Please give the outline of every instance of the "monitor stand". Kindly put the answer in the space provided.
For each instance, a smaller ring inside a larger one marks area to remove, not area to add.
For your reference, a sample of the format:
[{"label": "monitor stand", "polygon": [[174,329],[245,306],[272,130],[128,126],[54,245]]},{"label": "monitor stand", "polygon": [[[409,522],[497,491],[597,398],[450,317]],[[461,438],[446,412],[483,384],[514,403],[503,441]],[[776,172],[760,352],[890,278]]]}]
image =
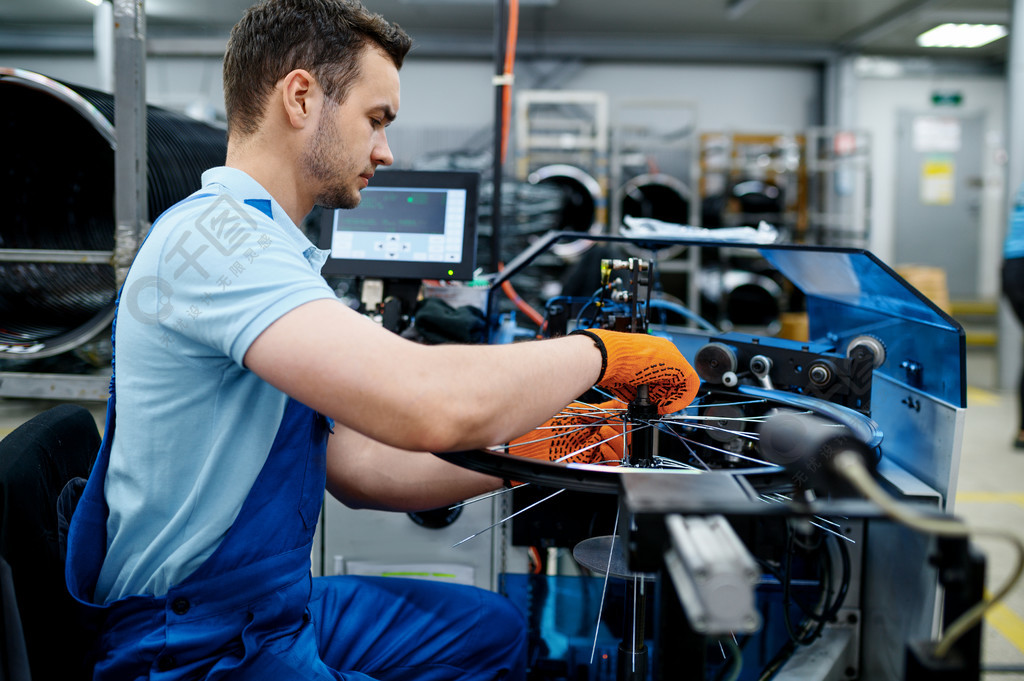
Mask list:
[{"label": "monitor stand", "polygon": [[384,279],[366,278],[360,280],[361,292],[360,297],[363,312],[375,318],[387,329],[396,333],[400,333],[405,330],[419,298],[422,281],[417,279]]}]

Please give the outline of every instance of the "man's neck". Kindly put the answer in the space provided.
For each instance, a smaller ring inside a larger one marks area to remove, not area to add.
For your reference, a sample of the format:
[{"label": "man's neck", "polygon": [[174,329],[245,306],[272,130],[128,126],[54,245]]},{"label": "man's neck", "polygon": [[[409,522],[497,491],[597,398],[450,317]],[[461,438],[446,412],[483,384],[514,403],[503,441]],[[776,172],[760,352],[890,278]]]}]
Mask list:
[{"label": "man's neck", "polygon": [[257,145],[246,145],[241,148],[236,147],[229,143],[227,156],[225,165],[245,172],[265,188],[297,226],[313,207],[313,200],[304,189],[290,158],[271,153],[262,152]]}]

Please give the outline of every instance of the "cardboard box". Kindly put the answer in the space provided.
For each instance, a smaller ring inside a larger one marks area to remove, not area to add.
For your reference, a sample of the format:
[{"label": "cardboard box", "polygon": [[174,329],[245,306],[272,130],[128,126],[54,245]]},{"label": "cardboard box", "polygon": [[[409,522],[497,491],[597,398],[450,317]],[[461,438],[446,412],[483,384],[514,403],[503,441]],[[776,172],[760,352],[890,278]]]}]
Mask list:
[{"label": "cardboard box", "polygon": [[894,270],[912,286],[934,303],[949,315],[951,310],[947,281],[947,276],[945,270],[939,267],[910,264],[895,265]]},{"label": "cardboard box", "polygon": [[781,338],[798,341],[809,341],[809,324],[807,312],[784,312],[779,315],[780,328],[776,335]]}]

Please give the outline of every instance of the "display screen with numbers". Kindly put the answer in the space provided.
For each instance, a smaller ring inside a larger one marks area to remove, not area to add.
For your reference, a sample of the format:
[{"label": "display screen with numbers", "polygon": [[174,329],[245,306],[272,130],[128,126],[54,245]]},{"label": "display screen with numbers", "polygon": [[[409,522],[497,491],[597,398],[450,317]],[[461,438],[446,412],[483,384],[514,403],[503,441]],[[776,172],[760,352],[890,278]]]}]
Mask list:
[{"label": "display screen with numbers", "polygon": [[360,205],[355,208],[324,211],[320,226],[320,247],[332,251],[322,271],[326,275],[389,279],[471,280],[475,266],[476,228],[479,173],[464,171],[384,170],[377,173],[362,192]]}]

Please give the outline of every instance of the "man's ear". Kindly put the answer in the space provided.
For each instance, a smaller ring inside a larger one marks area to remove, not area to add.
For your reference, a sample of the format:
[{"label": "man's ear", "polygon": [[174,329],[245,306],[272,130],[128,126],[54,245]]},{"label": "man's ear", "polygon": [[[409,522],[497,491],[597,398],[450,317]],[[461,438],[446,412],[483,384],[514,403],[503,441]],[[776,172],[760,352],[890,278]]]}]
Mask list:
[{"label": "man's ear", "polygon": [[290,72],[282,79],[280,95],[286,120],[293,128],[300,129],[304,128],[316,120],[323,94],[314,76],[304,69],[297,69]]}]

